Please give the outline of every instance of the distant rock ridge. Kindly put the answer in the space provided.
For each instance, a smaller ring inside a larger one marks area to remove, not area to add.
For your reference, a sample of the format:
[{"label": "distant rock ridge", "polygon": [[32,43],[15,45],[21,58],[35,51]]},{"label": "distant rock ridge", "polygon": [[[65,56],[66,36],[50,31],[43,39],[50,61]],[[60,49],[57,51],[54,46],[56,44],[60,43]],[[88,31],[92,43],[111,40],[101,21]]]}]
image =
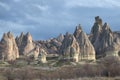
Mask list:
[{"label": "distant rock ridge", "polygon": [[42,47],[46,50],[48,54],[59,54],[59,50],[61,45],[62,45],[62,41],[64,40],[64,36],[65,35],[61,34],[56,38],[52,38],[48,40],[43,40],[42,42],[42,40],[34,42],[36,43],[40,45],[42,46],[40,47]]},{"label": "distant rock ridge", "polygon": [[18,48],[15,41],[13,34],[10,32],[6,33],[4,33],[2,38],[0,42],[0,46],[1,44],[0,49],[0,53],[1,57],[0,55],[1,59],[9,61],[14,60],[16,60],[16,58],[19,58],[19,53]]}]

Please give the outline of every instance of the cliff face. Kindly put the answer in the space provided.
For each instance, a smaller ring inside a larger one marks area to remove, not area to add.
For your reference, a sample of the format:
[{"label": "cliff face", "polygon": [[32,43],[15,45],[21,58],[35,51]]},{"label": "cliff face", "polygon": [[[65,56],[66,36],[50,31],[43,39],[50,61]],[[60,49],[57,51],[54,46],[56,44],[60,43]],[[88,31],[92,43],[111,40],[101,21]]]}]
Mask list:
[{"label": "cliff face", "polygon": [[81,26],[79,24],[76,28],[75,33],[74,31],[74,35],[79,45],[80,49],[80,55],[79,59],[81,60],[85,60],[83,59],[88,60],[95,60],[95,51],[93,46],[90,41],[88,37],[82,30]]},{"label": "cliff face", "polygon": [[11,32],[5,33],[4,33],[2,38],[0,42],[0,46],[1,44],[0,49],[1,58],[4,60],[10,61],[11,60],[16,60],[16,58],[19,58],[19,53],[18,48],[15,41],[13,34]]}]

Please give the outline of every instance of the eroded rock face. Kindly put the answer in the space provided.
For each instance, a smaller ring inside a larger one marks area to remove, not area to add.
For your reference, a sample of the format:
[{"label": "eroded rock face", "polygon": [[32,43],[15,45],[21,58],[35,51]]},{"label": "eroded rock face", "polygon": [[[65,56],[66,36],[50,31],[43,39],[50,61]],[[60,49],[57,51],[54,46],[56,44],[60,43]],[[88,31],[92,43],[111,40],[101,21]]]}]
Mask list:
[{"label": "eroded rock face", "polygon": [[[36,41],[38,45],[39,43],[41,46],[42,47],[45,49],[46,49],[46,50],[49,56],[50,53],[51,54],[59,54],[59,51],[58,51],[60,47],[62,44],[62,43],[61,39],[56,38],[58,39],[55,38],[53,38],[48,40],[42,41]],[[59,42],[59,40],[60,40],[60,41]]]},{"label": "eroded rock face", "polygon": [[19,58],[19,53],[18,48],[15,41],[13,34],[10,32],[6,33],[4,33],[2,38],[0,42],[0,46],[1,44],[0,48],[0,52],[2,57],[0,57],[4,60],[10,61],[11,60],[16,60],[16,58]]},{"label": "eroded rock face", "polygon": [[102,29],[102,19],[98,16],[96,17],[95,18],[95,22],[91,30],[90,37],[91,42],[92,44],[96,43],[96,42],[98,39],[101,33]]},{"label": "eroded rock face", "polygon": [[22,32],[20,36],[16,38],[16,40],[19,50],[20,55],[25,55],[29,54],[29,52],[35,48],[35,46],[32,40],[32,37],[29,32],[25,35],[24,36],[24,32],[23,34]]},{"label": "eroded rock face", "polygon": [[74,33],[74,35],[79,45],[80,49],[80,54],[79,59],[82,60],[95,60],[95,51],[93,46],[90,41],[88,37],[82,30],[81,26],[79,24],[76,28],[76,29]]},{"label": "eroded rock face", "polygon": [[64,36],[65,35],[61,34],[56,38],[57,41],[62,42],[64,40]]},{"label": "eroded rock face", "polygon": [[76,62],[80,61],[79,60],[79,56],[80,50],[79,45],[75,38],[72,34],[66,33],[65,37],[63,41],[60,49],[60,53],[64,55],[63,56],[67,58],[71,58]]},{"label": "eroded rock face", "polygon": [[38,59],[40,53],[39,48],[39,46],[37,46],[29,52],[30,53],[26,55],[27,57],[32,58],[35,60],[39,60]]},{"label": "eroded rock face", "polygon": [[[90,36],[90,39],[95,49],[97,57],[99,55],[114,55],[118,56],[118,53],[120,49],[119,50],[120,45],[120,41],[119,43],[120,38],[118,36],[120,35],[113,33],[108,24],[109,23],[105,23],[102,27],[102,23],[101,22],[101,26],[96,20],[95,23],[92,28]],[[96,24],[98,25],[95,25]]]},{"label": "eroded rock face", "polygon": [[47,52],[43,49],[42,48],[40,49],[39,58],[42,63],[46,63],[48,61],[46,60]]},{"label": "eroded rock face", "polygon": [[[97,43],[95,43],[95,46],[97,47],[95,47],[98,52],[100,52],[102,51],[100,50],[105,51],[110,47],[112,46],[113,42],[113,34],[107,23],[106,22],[102,28],[102,31],[99,37],[99,41],[98,39]],[[99,43],[98,44],[98,42],[99,42]]]}]

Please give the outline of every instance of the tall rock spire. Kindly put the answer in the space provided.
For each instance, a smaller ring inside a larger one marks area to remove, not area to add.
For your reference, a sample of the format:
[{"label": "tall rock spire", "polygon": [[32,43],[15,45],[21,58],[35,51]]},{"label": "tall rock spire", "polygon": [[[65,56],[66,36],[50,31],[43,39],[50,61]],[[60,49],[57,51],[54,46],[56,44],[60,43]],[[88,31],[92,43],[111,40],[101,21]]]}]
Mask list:
[{"label": "tall rock spire", "polygon": [[20,55],[27,55],[30,51],[34,49],[35,45],[34,47],[34,43],[33,43],[31,34],[29,32],[25,35],[24,35],[23,31],[20,36],[21,37],[16,38],[16,41],[19,49]]},{"label": "tall rock spire", "polygon": [[83,59],[90,60],[95,60],[95,51],[93,46],[89,40],[88,37],[83,31],[80,25],[79,24],[76,28],[76,29],[74,33],[74,35],[79,45],[80,49],[80,59],[83,60]]},{"label": "tall rock spire", "polygon": [[[118,57],[118,50],[119,52],[118,46],[120,46],[120,44],[117,44],[116,46],[116,39],[117,41],[118,42],[120,38],[117,38],[113,35],[117,35],[113,33],[108,24],[109,23],[105,23],[103,26],[98,23],[100,21],[98,20],[97,22],[97,19],[100,19],[97,17],[95,17],[96,19],[94,26],[92,28],[90,36],[90,39],[95,48],[96,53],[97,57],[99,55],[117,55]],[[95,25],[96,24],[98,25]]]},{"label": "tall rock spire", "polygon": [[60,48],[60,53],[64,55],[63,56],[67,57],[65,58],[70,58],[74,59],[74,61],[78,62],[79,60],[79,56],[80,50],[79,45],[75,38],[72,34],[66,33],[65,37]]},{"label": "tall rock spire", "polygon": [[13,34],[10,32],[6,33],[4,33],[2,38],[0,42],[0,46],[1,44],[0,49],[1,58],[8,61],[12,60],[16,60],[16,58],[19,58],[19,53],[18,48],[15,41]]}]

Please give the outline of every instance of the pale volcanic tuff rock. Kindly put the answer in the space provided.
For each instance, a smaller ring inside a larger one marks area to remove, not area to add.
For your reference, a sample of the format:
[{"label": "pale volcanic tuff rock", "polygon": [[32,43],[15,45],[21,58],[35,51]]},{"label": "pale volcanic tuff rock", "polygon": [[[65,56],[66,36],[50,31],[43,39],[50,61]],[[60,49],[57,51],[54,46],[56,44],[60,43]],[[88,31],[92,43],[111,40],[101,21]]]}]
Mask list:
[{"label": "pale volcanic tuff rock", "polygon": [[56,37],[58,38],[53,38],[48,40],[40,41],[35,41],[38,43],[45,49],[46,49],[47,53],[50,54],[59,54],[59,51],[58,51],[60,47],[62,44],[63,36],[62,35],[60,36]]},{"label": "pale volcanic tuff rock", "polygon": [[[39,60],[40,58],[41,62],[45,63],[46,62],[46,58],[47,52],[46,53],[44,49],[40,48],[42,47],[42,45],[36,42],[33,42],[32,37],[29,32],[25,35],[23,34],[25,33],[21,33],[20,37],[16,37],[16,41],[19,48],[19,50],[20,54],[25,56],[29,58],[32,58],[32,56],[34,60]],[[42,51],[40,50],[42,49]]]},{"label": "pale volcanic tuff rock", "polygon": [[46,63],[48,61],[46,59],[47,53],[42,47],[40,50],[39,56],[38,56],[40,60],[42,63]]},{"label": "pale volcanic tuff rock", "polygon": [[40,52],[40,48],[41,47],[37,46],[28,53],[30,54],[25,55],[30,58],[34,58],[34,60],[38,60],[38,59]]},{"label": "pale volcanic tuff rock", "polygon": [[[105,23],[102,27],[102,24],[97,23],[96,18],[95,16],[95,23],[92,28],[90,36],[90,39],[95,49],[97,57],[99,55],[111,55],[118,56],[118,52],[120,51],[119,46],[120,48],[120,43],[119,40],[120,42],[120,37],[118,37],[119,35],[118,34],[114,34],[110,28],[108,24],[109,23]],[[100,19],[99,17],[98,19]]]},{"label": "pale volcanic tuff rock", "polygon": [[65,35],[61,34],[56,38],[57,41],[62,42],[64,40],[64,36]]},{"label": "pale volcanic tuff rock", "polygon": [[75,33],[74,31],[74,35],[79,45],[80,49],[80,52],[79,55],[80,53],[79,58],[81,60],[95,60],[95,51],[93,46],[90,41],[88,37],[83,31],[80,25],[79,24],[76,28]]},{"label": "pale volcanic tuff rock", "polygon": [[95,22],[91,30],[90,37],[89,37],[91,41],[92,44],[96,43],[96,42],[98,39],[102,30],[102,19],[98,16],[96,17],[95,18]]},{"label": "pale volcanic tuff rock", "polygon": [[1,58],[4,60],[10,61],[11,60],[16,60],[16,58],[19,58],[19,53],[18,48],[15,41],[13,34],[11,32],[5,33],[4,33],[2,38],[0,42],[0,46],[1,44],[0,49]]},{"label": "pale volcanic tuff rock", "polygon": [[66,33],[65,37],[60,48],[60,52],[63,56],[67,58],[71,58],[77,62],[79,61],[79,56],[80,50],[79,45],[74,36],[74,35],[67,33]]},{"label": "pale volcanic tuff rock", "polygon": [[18,37],[16,37],[16,41],[18,46],[20,55],[25,55],[29,54],[29,52],[35,48],[35,44],[33,43],[31,34],[28,32],[25,36],[24,33],[20,33],[22,34]]}]

